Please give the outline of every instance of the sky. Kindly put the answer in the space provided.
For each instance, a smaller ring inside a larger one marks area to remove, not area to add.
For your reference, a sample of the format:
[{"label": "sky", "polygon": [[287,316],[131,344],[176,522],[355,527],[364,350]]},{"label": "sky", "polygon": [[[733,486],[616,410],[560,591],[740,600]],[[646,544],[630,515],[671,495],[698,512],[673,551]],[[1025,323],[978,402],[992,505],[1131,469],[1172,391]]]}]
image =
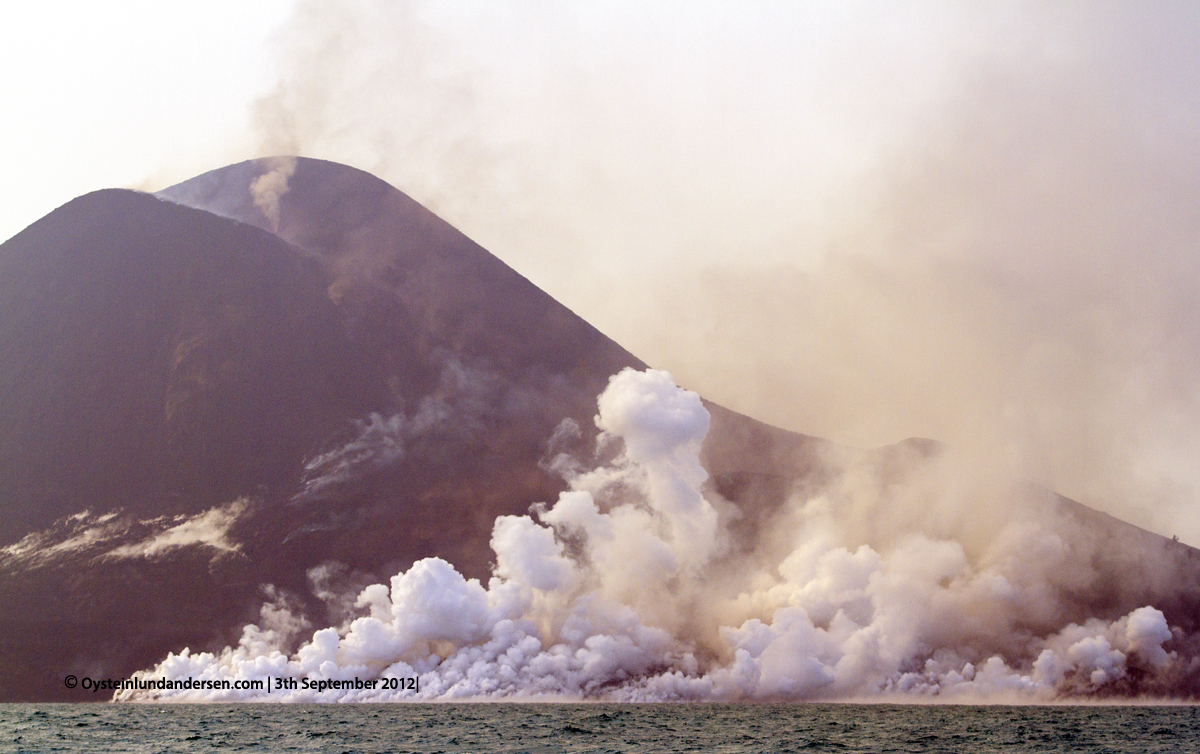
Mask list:
[{"label": "sky", "polygon": [[1195,49],[1200,13],[1189,3],[713,2],[268,2],[52,3],[9,10],[0,35],[2,86],[0,236],[5,238],[76,195],[111,185],[151,190],[245,158],[287,153],[338,160],[373,172],[434,210],[643,359],[713,400],[777,425],[866,448],[917,436],[937,438],[1134,523],[1200,546],[1200,295],[1200,170],[1200,55]]}]

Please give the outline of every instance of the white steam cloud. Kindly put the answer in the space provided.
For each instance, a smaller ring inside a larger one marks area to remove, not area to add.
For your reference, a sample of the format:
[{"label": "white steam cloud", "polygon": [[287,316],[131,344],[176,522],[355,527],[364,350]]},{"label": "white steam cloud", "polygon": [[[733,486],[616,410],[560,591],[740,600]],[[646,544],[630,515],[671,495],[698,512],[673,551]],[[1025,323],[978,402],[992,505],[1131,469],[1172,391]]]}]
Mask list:
[{"label": "white steam cloud", "polygon": [[205,547],[213,557],[223,557],[239,553],[242,547],[230,538],[230,528],[250,509],[250,501],[244,497],[190,516],[185,514],[139,519],[119,509],[98,515],[86,510],[60,519],[44,530],[30,533],[17,542],[0,549],[0,565],[39,566],[82,554],[95,559],[157,559],[182,548]]},{"label": "white steam cloud", "polygon": [[[371,701],[478,698],[588,698],[648,700],[843,699],[894,695],[1044,699],[1104,691],[1132,677],[1169,680],[1181,664],[1170,644],[1175,637],[1162,612],[1148,605],[1112,621],[1059,622],[1048,583],[1074,578],[1062,538],[1021,511],[1013,512],[992,540],[982,543],[929,533],[911,522],[868,545],[854,533],[857,511],[824,495],[793,500],[748,554],[732,546],[729,528],[738,511],[712,491],[697,457],[710,419],[697,394],[678,388],[666,372],[626,370],[613,377],[598,402],[599,444],[616,453],[613,462],[570,474],[570,489],[551,505],[536,506],[532,516],[500,516],[493,528],[494,572],[486,587],[438,558],[423,559],[389,581],[363,588],[354,599],[356,614],[343,625],[318,629],[293,652],[291,640],[307,626],[278,596],[264,608],[262,625],[247,626],[238,645],[214,654],[182,650],[142,676],[207,681],[289,678],[314,681],[419,677],[418,688],[219,690],[121,691],[117,700]],[[1039,612],[1046,629],[1033,631]]]},{"label": "white steam cloud", "polygon": [[120,546],[108,553],[108,557],[127,558],[140,557],[153,558],[183,547],[204,546],[222,553],[236,553],[241,547],[229,538],[229,528],[248,510],[249,504],[245,498],[226,505],[215,507],[183,521],[141,541]]}]

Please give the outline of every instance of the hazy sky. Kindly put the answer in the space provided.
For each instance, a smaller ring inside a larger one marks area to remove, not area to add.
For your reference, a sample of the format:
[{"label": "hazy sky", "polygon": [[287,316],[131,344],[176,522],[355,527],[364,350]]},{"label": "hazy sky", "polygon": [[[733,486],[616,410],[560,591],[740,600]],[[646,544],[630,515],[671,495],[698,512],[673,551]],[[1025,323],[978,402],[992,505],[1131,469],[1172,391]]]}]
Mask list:
[{"label": "hazy sky", "polygon": [[3,77],[1,236],[8,236],[75,195],[104,186],[155,188],[243,158],[287,152],[342,161],[374,172],[432,208],[638,355],[715,400],[781,426],[867,447],[922,435],[945,440],[1142,525],[1200,545],[1200,201],[1200,53],[1200,11],[1191,3],[441,3],[319,2],[54,4],[8,11],[0,36]]},{"label": "hazy sky", "polygon": [[291,12],[291,0],[156,2],[149,0],[120,0],[106,3],[72,2],[6,3],[0,30],[0,62],[3,117],[0,121],[0,169],[5,185],[0,213],[0,237],[6,238],[76,195],[100,188],[177,180],[252,153],[259,143],[251,131],[251,103],[271,82],[270,34],[281,26]]}]

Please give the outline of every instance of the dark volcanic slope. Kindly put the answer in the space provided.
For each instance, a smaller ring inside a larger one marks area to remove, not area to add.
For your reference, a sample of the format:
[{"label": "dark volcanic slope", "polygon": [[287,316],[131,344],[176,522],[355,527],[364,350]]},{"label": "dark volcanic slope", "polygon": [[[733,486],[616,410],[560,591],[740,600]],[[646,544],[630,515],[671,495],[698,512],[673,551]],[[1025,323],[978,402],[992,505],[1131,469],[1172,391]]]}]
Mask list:
[{"label": "dark volcanic slope", "polygon": [[[114,557],[105,553],[178,525],[189,515],[248,496],[262,501],[286,499],[296,485],[298,463],[350,417],[365,411],[373,380],[353,369],[352,346],[335,307],[325,294],[328,276],[321,264],[268,233],[136,192],[111,190],[80,197],[0,246],[0,443],[0,542],[0,622],[0,698],[45,698],[64,693],[60,680],[67,672],[122,673],[181,642],[202,645],[248,610],[257,593],[259,562],[206,546],[171,548],[146,556]],[[33,536],[59,519],[54,530]]]},{"label": "dark volcanic slope", "polygon": [[311,550],[361,569],[393,568],[430,553],[442,554],[477,577],[487,575],[490,554],[485,541],[496,514],[524,512],[532,502],[556,496],[561,483],[538,468],[548,440],[561,420],[572,416],[590,437],[596,397],[612,374],[627,366],[644,367],[637,359],[441,219],[379,179],[349,167],[316,160],[288,161],[287,189],[274,207],[275,223],[255,204],[251,186],[285,161],[247,162],[210,173],[161,192],[159,196],[259,227],[272,227],[282,239],[319,260],[326,275],[324,303],[335,306],[352,351],[353,371],[365,379],[343,389],[356,392],[357,413],[345,414],[344,431],[312,454],[300,487],[289,491],[294,508],[307,509],[306,523],[282,534],[287,548]]},{"label": "dark volcanic slope", "polygon": [[[563,483],[538,467],[557,424],[571,416],[590,437],[596,397],[612,373],[640,362],[454,229],[378,179],[341,165],[303,161],[284,204],[283,235],[139,192],[99,191],[65,205],[0,247],[0,451],[0,547],[0,599],[5,667],[0,699],[60,693],[65,672],[124,673],[153,661],[169,649],[225,641],[262,604],[261,584],[308,593],[306,571],[328,561],[382,576],[421,557],[440,554],[474,576],[486,576],[491,555],[487,543],[494,518],[555,497]],[[111,556],[202,513],[234,505],[237,515],[209,517],[209,540],[237,542],[232,552],[205,543],[159,548],[151,555]],[[235,176],[255,167],[245,163],[230,169]]]},{"label": "dark volcanic slope", "polygon": [[76,199],[6,243],[0,256],[0,411],[0,501],[6,514],[0,525],[0,540],[7,543],[66,514],[121,506],[133,512],[158,513],[165,503],[179,512],[200,510],[219,500],[283,486],[294,476],[296,463],[347,416],[362,412],[368,399],[348,364],[351,349],[335,307],[324,294],[327,276],[321,265],[271,234],[131,191],[107,190]]},{"label": "dark volcanic slope", "polygon": [[[257,612],[271,583],[318,621],[328,618],[309,581],[338,592],[370,576],[386,577],[421,557],[441,555],[471,577],[488,575],[492,521],[556,497],[564,483],[543,468],[550,453],[590,451],[596,398],[612,373],[642,363],[459,232],[389,185],[361,171],[313,159],[246,161],[151,195],[117,189],[89,194],[61,207],[0,247],[0,700],[78,698],[60,685],[63,675],[119,676],[153,664],[170,650],[224,647]],[[822,489],[841,473],[833,446],[709,405],[714,418],[703,456],[715,490],[741,508],[733,532],[751,542],[761,521],[797,489]],[[1109,618],[1156,600],[1174,623],[1195,628],[1200,574],[1194,551],[1066,502],[1086,539],[1154,555],[1146,576],[1081,587],[1079,616],[1099,600]],[[1088,555],[1113,581],[1137,568],[1136,559],[1093,546]],[[894,460],[916,445],[855,456],[887,486]]]},{"label": "dark volcanic slope", "polygon": [[[278,205],[277,235],[294,245],[318,255],[331,271],[330,298],[353,309],[369,305],[390,306],[387,324],[416,334],[416,342],[404,344],[406,349],[416,348],[421,361],[435,348],[487,361],[489,367],[514,380],[542,383],[555,374],[572,383],[570,393],[602,388],[609,375],[625,366],[645,365],[471,240],[407,196],[377,178],[347,166],[316,160],[297,160]],[[159,196],[270,230],[272,226],[247,189],[272,161],[253,161],[214,171],[160,192]]]}]

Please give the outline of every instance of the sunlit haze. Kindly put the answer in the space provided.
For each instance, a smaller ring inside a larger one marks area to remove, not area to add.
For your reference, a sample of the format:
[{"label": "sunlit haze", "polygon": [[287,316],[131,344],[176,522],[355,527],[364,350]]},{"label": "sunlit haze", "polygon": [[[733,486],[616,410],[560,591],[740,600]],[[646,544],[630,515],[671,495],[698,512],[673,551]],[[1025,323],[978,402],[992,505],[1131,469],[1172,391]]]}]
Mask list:
[{"label": "sunlit haze", "polygon": [[72,197],[110,185],[153,190],[251,156],[294,154],[343,162],[374,173],[426,205],[631,351],[708,398],[778,426],[866,448],[917,436],[936,438],[1136,524],[1200,545],[1200,201],[1200,51],[1200,9],[1188,3],[574,3],[210,2],[55,3],[8,9],[0,34],[3,83],[1,237],[9,237]]}]

